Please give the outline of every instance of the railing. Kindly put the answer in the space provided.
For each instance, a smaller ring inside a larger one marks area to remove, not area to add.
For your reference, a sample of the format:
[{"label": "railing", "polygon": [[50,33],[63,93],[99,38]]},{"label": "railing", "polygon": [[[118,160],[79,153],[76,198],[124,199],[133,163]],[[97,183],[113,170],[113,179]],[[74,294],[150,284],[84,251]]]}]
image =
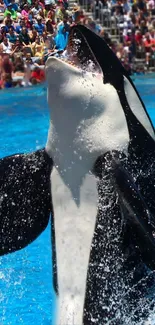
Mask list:
[{"label": "railing", "polygon": [[[118,43],[122,43],[122,30],[118,23],[116,17],[111,14],[111,10],[105,7],[101,1],[95,2],[97,1],[87,0],[78,0],[81,7],[81,8],[85,10],[85,12],[89,13],[90,17],[92,17],[94,21],[98,23],[103,27],[105,32],[107,32],[112,40],[116,40]],[[132,65],[135,66],[138,64],[144,66],[146,62],[146,51],[144,46],[142,44],[140,48],[140,46],[136,45],[135,54],[133,57]],[[154,53],[152,52],[149,58],[149,68],[154,69],[155,71],[155,50]]]}]

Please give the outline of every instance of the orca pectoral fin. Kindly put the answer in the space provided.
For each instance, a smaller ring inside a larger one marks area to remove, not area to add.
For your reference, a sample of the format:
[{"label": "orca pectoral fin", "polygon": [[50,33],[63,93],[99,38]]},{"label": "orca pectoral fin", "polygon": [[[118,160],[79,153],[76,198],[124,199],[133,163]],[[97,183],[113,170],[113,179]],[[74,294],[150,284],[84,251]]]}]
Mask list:
[{"label": "orca pectoral fin", "polygon": [[50,186],[50,175],[52,167],[52,161],[44,150],[39,150],[30,154],[20,154],[3,158],[0,161],[0,255],[6,254],[23,248],[37,238],[46,227],[48,223],[51,209]]},{"label": "orca pectoral fin", "polygon": [[116,184],[116,189],[118,193],[119,197],[120,203],[125,209],[127,213],[128,219],[131,226],[133,232],[136,236],[137,246],[139,247],[142,257],[144,261],[151,269],[155,269],[155,239],[152,234],[151,217],[148,210],[147,205],[132,178],[126,170],[120,165],[116,161],[114,169],[114,176]]}]

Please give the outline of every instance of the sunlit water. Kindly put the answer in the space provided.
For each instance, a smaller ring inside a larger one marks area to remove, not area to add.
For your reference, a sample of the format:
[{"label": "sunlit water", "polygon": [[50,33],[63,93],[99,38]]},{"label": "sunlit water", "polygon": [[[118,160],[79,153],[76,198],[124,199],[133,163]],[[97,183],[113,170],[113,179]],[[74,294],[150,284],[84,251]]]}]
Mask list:
[{"label": "sunlit water", "polygon": [[[50,225],[37,240],[26,248],[18,252],[0,258],[0,325],[17,325],[21,324],[28,325],[51,325],[54,313],[55,297],[52,285],[52,263],[50,231]],[[29,152],[41,148],[45,145],[47,136],[49,115],[46,98],[46,85],[26,89],[15,89],[0,92],[0,158],[14,153]],[[151,75],[142,77],[135,78],[135,83],[145,103],[152,120],[155,126],[155,76]],[[155,324],[152,315],[148,324]]]}]

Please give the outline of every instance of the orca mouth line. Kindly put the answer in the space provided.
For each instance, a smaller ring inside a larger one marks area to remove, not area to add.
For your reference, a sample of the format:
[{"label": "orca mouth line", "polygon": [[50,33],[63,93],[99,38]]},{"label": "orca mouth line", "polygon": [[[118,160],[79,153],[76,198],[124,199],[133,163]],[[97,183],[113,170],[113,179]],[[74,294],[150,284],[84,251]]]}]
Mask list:
[{"label": "orca mouth line", "polygon": [[65,52],[65,56],[63,57],[62,55],[61,60],[71,65],[80,70],[88,72],[93,72],[91,73],[103,75],[102,69],[101,68],[92,50],[83,34],[78,30],[75,28],[73,32],[73,29],[70,33],[67,47]]}]

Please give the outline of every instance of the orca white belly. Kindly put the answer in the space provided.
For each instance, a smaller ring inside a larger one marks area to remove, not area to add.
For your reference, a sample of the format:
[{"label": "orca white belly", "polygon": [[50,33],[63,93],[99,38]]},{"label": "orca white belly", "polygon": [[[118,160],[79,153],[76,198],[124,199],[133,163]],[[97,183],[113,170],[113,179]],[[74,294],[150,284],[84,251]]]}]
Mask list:
[{"label": "orca white belly", "polygon": [[76,194],[71,191],[72,187],[76,187],[74,175],[70,174],[68,178],[70,184],[66,185],[63,180],[63,178],[59,173],[56,168],[54,168],[51,176],[53,209],[54,211],[54,223],[57,258],[57,267],[58,289],[59,294],[58,301],[58,314],[57,325],[82,325],[83,311],[86,287],[86,282],[90,251],[95,225],[97,213],[97,204],[98,196],[97,191],[96,178],[91,173],[87,173],[79,186],[79,181],[77,178],[77,186],[79,189]]}]

